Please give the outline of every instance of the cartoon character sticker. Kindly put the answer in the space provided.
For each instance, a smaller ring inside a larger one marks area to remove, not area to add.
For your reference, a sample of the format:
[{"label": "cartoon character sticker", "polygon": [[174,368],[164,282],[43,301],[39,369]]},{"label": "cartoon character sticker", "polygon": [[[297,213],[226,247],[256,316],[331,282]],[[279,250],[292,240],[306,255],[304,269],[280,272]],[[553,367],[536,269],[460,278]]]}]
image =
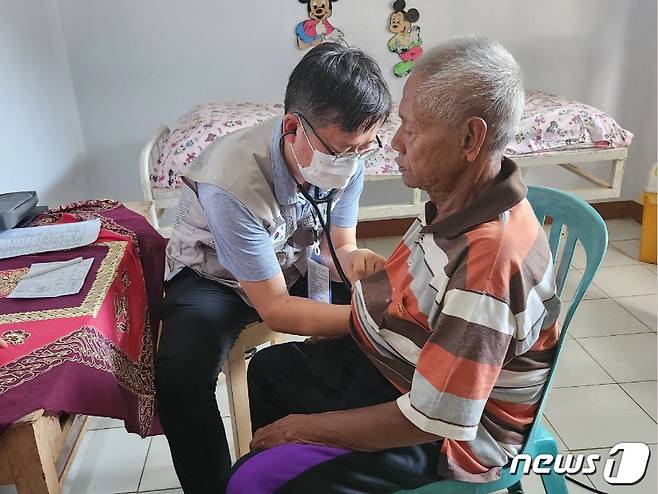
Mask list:
[{"label": "cartoon character sticker", "polygon": [[414,8],[405,11],[406,4],[405,0],[396,0],[393,4],[393,12],[389,19],[389,31],[395,34],[389,41],[388,46],[390,51],[398,54],[402,61],[395,65],[393,71],[397,77],[403,77],[409,74],[422,53],[420,30],[420,26],[412,26],[412,23],[417,22],[420,16],[418,10]]},{"label": "cartoon character sticker", "polygon": [[306,49],[310,46],[315,46],[323,42],[328,41],[341,42],[344,35],[343,32],[331,25],[328,19],[333,14],[333,2],[338,0],[299,0],[299,2],[307,4],[308,15],[309,19],[305,21],[300,22],[296,27],[297,44],[300,49]]}]

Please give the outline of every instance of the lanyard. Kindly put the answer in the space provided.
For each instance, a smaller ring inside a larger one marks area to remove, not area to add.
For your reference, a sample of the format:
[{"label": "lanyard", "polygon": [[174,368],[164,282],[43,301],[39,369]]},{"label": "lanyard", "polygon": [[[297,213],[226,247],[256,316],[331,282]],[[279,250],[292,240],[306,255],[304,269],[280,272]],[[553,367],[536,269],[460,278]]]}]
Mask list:
[{"label": "lanyard", "polygon": [[[335,189],[332,189],[323,199],[314,200],[302,186],[298,182],[297,186],[299,191],[314,209],[321,226],[325,234],[332,259],[339,275],[344,284],[351,290],[352,286],[343,270],[334,248],[330,233],[330,222],[331,206]],[[327,203],[327,220],[325,223],[318,205],[321,203]]]}]

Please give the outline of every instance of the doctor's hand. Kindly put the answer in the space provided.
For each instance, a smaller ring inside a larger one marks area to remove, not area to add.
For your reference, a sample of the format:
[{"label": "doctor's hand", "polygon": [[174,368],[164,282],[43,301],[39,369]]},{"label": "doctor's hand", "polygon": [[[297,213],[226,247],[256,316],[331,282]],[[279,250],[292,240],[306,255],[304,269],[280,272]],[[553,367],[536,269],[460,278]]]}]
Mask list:
[{"label": "doctor's hand", "polygon": [[349,258],[348,269],[351,274],[350,278],[352,282],[362,279],[384,268],[386,258],[368,249],[357,249],[352,251]]}]

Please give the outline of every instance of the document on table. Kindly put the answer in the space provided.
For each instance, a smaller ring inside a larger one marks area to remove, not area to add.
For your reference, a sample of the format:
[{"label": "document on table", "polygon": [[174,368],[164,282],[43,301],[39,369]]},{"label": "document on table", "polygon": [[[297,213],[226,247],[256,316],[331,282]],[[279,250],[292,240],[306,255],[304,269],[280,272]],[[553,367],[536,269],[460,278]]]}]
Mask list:
[{"label": "document on table", "polygon": [[17,285],[7,298],[35,298],[54,297],[78,293],[81,289],[94,259],[94,257],[86,259],[80,257],[66,261],[39,263],[32,264],[28,272],[19,281]]},{"label": "document on table", "polygon": [[90,244],[98,238],[101,224],[99,219],[87,221],[55,225],[11,229],[0,233],[0,259],[36,253],[71,249]]}]

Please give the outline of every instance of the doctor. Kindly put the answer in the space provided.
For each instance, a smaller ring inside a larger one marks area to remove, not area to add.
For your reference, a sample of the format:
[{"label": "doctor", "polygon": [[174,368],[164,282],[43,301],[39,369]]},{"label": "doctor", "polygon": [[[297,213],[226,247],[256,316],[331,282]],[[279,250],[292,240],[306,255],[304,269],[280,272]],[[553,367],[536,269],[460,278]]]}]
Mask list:
[{"label": "doctor", "polygon": [[160,417],[183,490],[187,493],[217,492],[230,468],[230,458],[223,424],[215,397],[216,379],[227,354],[243,326],[260,318],[276,331],[309,336],[331,336],[342,332],[339,322],[350,307],[328,304],[330,287],[334,304],[348,304],[351,296],[347,284],[383,268],[385,259],[369,250],[356,248],[356,228],[359,197],[363,187],[363,160],[382,147],[376,132],[391,110],[391,97],[378,65],[360,50],[327,42],[309,51],[292,71],[285,94],[285,115],[235,132],[216,140],[185,173],[185,188],[177,210],[167,254],[170,273],[162,308],[162,331],[156,363],[156,386]]}]

